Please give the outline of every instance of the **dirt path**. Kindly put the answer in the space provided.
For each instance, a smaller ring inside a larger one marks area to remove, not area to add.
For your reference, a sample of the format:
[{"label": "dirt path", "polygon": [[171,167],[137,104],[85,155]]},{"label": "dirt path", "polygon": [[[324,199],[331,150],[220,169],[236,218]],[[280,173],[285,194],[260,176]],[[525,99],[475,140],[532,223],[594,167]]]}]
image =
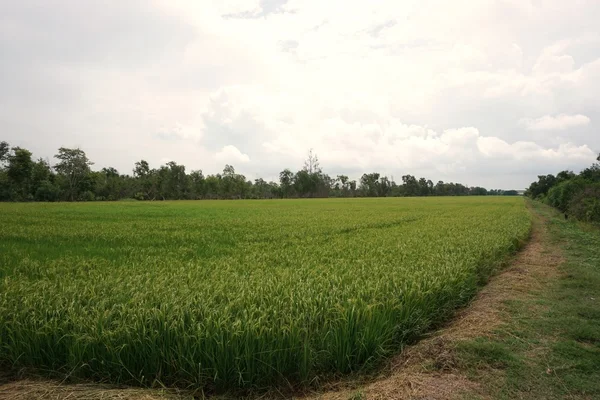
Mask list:
[{"label": "dirt path", "polygon": [[[531,240],[503,272],[492,278],[467,308],[461,311],[449,324],[418,343],[405,349],[402,354],[390,361],[389,365],[378,375],[367,382],[347,381],[329,384],[323,392],[303,397],[307,399],[347,400],[372,399],[420,399],[425,400],[463,398],[467,395],[473,395],[484,399],[489,397],[487,391],[477,383],[470,380],[457,365],[454,350],[457,343],[463,340],[490,335],[502,327],[509,317],[505,309],[506,300],[521,299],[533,296],[558,274],[557,266],[563,261],[559,250],[550,246],[544,220],[535,214]],[[25,380],[2,383],[0,378],[0,399],[72,399],[76,400],[117,399],[132,399],[145,400],[190,398],[179,393],[139,389],[122,389],[99,385],[62,385],[57,382]]]}]

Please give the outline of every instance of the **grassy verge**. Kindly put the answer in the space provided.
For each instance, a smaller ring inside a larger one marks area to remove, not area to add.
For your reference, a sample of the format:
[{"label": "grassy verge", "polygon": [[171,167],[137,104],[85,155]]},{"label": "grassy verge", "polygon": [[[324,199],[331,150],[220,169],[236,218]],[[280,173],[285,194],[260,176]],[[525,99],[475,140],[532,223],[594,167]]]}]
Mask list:
[{"label": "grassy verge", "polygon": [[[600,398],[600,229],[573,221],[567,220],[553,209],[538,203],[532,203],[532,210],[541,216],[546,227],[544,235],[549,251],[560,251],[565,261],[560,264],[557,276],[540,278],[547,281],[539,286],[532,287],[530,295],[504,302],[504,323],[490,335],[457,342],[456,347],[456,357],[470,379],[481,384],[484,393],[500,399],[527,398],[580,398],[585,399]],[[464,398],[480,398],[471,393]]]}]

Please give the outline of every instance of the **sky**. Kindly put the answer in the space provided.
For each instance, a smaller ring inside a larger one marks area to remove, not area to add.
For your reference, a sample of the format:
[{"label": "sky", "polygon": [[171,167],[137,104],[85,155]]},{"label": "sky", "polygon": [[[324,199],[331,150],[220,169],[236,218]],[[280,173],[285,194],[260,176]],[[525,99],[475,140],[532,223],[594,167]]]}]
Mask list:
[{"label": "sky", "polygon": [[380,172],[400,181],[405,174],[490,188],[521,189],[541,175],[568,169],[578,171],[592,164],[600,151],[600,1],[594,0],[410,0],[214,0],[24,0],[0,2],[0,138],[50,161],[59,147],[81,147],[97,168],[113,166],[123,173],[131,173],[135,162],[145,158],[155,168],[171,160],[207,174],[220,172],[227,163],[250,179],[259,177],[276,180],[281,169],[300,169],[310,148],[315,152],[325,173],[359,179],[362,173]]}]

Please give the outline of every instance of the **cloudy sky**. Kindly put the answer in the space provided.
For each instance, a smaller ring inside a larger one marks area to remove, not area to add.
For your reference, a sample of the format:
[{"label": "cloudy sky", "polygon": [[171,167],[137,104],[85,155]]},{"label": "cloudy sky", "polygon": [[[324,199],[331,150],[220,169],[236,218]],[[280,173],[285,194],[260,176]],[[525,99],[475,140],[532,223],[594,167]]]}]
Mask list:
[{"label": "cloudy sky", "polygon": [[523,188],[538,174],[589,167],[600,150],[600,1],[594,0],[409,0],[214,0],[24,0],[0,2],[0,140],[30,149],[36,157],[51,158],[59,146],[83,148],[98,168],[112,166],[129,174],[135,161],[146,158],[154,168],[170,160],[210,173],[219,172],[227,162],[249,178],[275,178],[283,168],[299,169],[310,147],[317,153],[325,172],[359,178],[363,172],[381,171],[398,179],[405,174],[495,188]]}]

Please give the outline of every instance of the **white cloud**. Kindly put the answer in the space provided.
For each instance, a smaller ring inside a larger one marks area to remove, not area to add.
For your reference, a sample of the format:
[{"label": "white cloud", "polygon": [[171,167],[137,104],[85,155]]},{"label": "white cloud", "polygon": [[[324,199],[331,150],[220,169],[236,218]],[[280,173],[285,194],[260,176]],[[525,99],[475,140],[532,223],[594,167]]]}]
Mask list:
[{"label": "white cloud", "polygon": [[[207,173],[221,171],[224,162],[240,164],[240,173],[274,178],[282,168],[299,168],[309,147],[317,151],[328,174],[377,170],[398,176],[408,173],[488,186],[524,186],[538,174],[554,172],[559,165],[573,169],[584,168],[600,145],[593,122],[600,116],[600,36],[593,29],[600,15],[596,2],[583,0],[567,4],[563,1],[432,0],[425,8],[420,1],[304,0],[164,0],[112,3],[90,0],[83,6],[68,0],[58,0],[40,14],[16,1],[0,4],[0,53],[4,55],[0,68],[0,122],[7,141],[30,148],[38,156],[51,156],[59,146],[82,146],[99,167],[112,165],[125,172],[142,157],[155,166],[167,158]],[[63,24],[64,14],[77,23]],[[547,135],[549,130],[560,132],[560,137]]]},{"label": "white cloud", "polygon": [[220,162],[225,163],[231,164],[240,163],[246,163],[250,161],[250,157],[246,154],[244,154],[236,147],[232,145],[227,145],[222,148],[219,152],[215,154],[215,159]]},{"label": "white cloud", "polygon": [[[359,100],[345,99],[339,102],[308,102],[293,115],[289,115],[285,98],[281,94],[267,93],[257,87],[246,90],[237,87],[221,89],[214,98],[219,100],[205,117],[209,122],[205,125],[212,127],[203,135],[244,144],[244,148],[252,149],[253,167],[259,161],[272,178],[284,167],[300,168],[309,148],[313,148],[319,156],[325,171],[334,174],[342,171],[357,178],[364,172],[378,171],[397,176],[407,173],[436,177],[447,180],[457,180],[462,176],[475,175],[501,161],[511,164],[504,171],[518,170],[529,164],[535,164],[536,168],[554,170],[558,166],[573,169],[578,165],[588,165],[594,161],[594,153],[587,144],[577,144],[567,141],[554,145],[542,145],[530,140],[511,141],[482,132],[474,127],[466,127],[438,130],[423,125],[407,124],[393,115],[390,108],[384,104],[370,103]],[[252,135],[247,132],[248,126],[252,126]],[[262,101],[256,102],[250,92]],[[261,160],[272,160],[272,166]]]},{"label": "white cloud", "polygon": [[588,125],[590,122],[590,118],[584,115],[579,114],[573,115],[560,114],[555,116],[548,115],[535,119],[521,119],[520,123],[526,127],[526,129],[533,131],[562,130]]},{"label": "white cloud", "polygon": [[533,142],[525,141],[518,141],[510,144],[496,137],[478,137],[477,144],[479,150],[485,157],[496,158],[501,158],[514,161],[529,161],[546,163],[546,162],[577,163],[581,162],[588,163],[593,162],[595,154],[587,145],[577,146],[569,142],[561,144],[556,148],[545,148]]},{"label": "white cloud", "polygon": [[258,0],[219,0],[216,4],[217,10],[222,14],[226,15],[247,13],[252,14],[259,12],[261,10],[260,1]]}]

